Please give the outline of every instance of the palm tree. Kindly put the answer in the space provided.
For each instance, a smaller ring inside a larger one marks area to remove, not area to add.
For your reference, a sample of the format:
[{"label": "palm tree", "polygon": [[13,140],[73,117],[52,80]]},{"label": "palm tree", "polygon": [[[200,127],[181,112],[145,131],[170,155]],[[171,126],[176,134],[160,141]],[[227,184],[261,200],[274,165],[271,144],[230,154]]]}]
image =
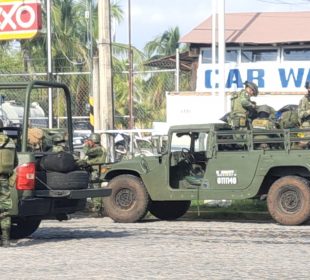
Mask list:
[{"label": "palm tree", "polygon": [[[144,81],[144,88],[143,90],[144,94],[143,105],[139,106],[149,108],[148,112],[151,112],[153,120],[161,121],[165,121],[165,92],[168,91],[174,90],[174,75],[171,73],[158,73],[152,74]],[[173,55],[176,53],[176,48],[178,47],[178,43],[180,36],[179,27],[174,27],[176,28],[171,28],[165,31],[160,35],[156,36],[154,40],[147,43],[144,48],[145,56],[149,58],[149,60],[158,59],[162,57]],[[148,122],[149,117],[151,116],[147,116],[146,121]]]},{"label": "palm tree", "polygon": [[180,36],[179,27],[169,28],[168,30],[163,32],[163,34],[159,35],[153,40],[147,43],[145,47],[144,46],[144,51],[147,57],[151,59],[165,56],[172,55],[176,53],[176,48],[178,48],[178,42],[180,38]]}]

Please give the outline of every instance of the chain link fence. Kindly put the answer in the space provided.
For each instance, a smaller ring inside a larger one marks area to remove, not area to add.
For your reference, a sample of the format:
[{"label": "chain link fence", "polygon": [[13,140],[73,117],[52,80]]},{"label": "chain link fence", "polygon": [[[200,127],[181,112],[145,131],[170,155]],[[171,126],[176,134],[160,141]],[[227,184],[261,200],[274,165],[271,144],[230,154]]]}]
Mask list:
[{"label": "chain link fence", "polygon": [[[133,100],[133,115],[135,127],[144,129],[151,128],[153,122],[162,122],[166,121],[166,92],[176,90],[176,69],[171,69],[161,70],[157,67],[158,70],[149,70],[133,72],[132,80],[133,84],[133,90],[132,94]],[[72,113],[74,117],[74,122],[73,124],[75,129],[90,129],[89,122],[89,97],[91,90],[91,76],[90,72],[64,72],[53,74],[54,81],[66,84],[69,88],[72,94]],[[114,117],[116,128],[125,129],[129,127],[129,77],[128,72],[121,71],[119,72],[113,72]],[[47,73],[34,73],[30,74],[20,73],[8,73],[3,67],[0,71],[0,83],[12,83],[27,82],[33,80],[47,80]],[[0,92],[2,105],[6,102],[15,101],[16,104],[24,102],[24,95],[21,89],[14,89]],[[43,109],[45,116],[48,116],[48,95],[43,90],[38,92],[32,96],[31,102],[35,102]],[[180,71],[180,90],[186,90],[189,88],[190,72]],[[58,95],[54,95],[53,106],[53,114],[58,114],[63,110],[64,103]]]},{"label": "chain link fence", "polygon": [[[144,129],[151,128],[153,122],[166,122],[166,93],[172,91],[176,91],[176,77],[177,73],[175,69],[167,69],[165,70],[150,70],[138,72],[133,72],[133,90],[132,94],[133,98],[133,111],[134,125],[135,127]],[[114,91],[115,121],[116,127],[121,128],[129,128],[129,114],[130,110],[129,106],[129,79],[128,72],[120,72],[118,73],[114,73],[114,81],[113,85]],[[190,80],[191,76],[190,72],[180,71],[179,75],[180,81],[180,86],[179,90],[190,90]],[[120,87],[119,81],[123,81],[123,86]]]},{"label": "chain link fence", "polygon": [[[59,73],[54,75],[53,80],[67,85],[72,93],[72,114],[74,118],[73,125],[75,129],[90,129],[88,124],[89,116],[88,102],[90,89],[90,73],[79,73],[73,72],[71,73]],[[23,116],[22,110],[25,99],[25,89],[5,89],[0,92],[1,98],[1,104],[0,114],[3,119],[8,119],[15,123],[21,123]],[[32,115],[40,114],[40,117],[48,118],[48,110],[49,106],[47,89],[36,89],[34,93],[31,95],[32,111]],[[22,74],[8,73],[2,73],[5,71],[1,71],[0,76],[0,83],[25,83],[34,80],[38,80],[47,81],[47,73]],[[63,94],[58,89],[54,89],[54,91],[58,91],[53,96],[52,104],[54,117],[63,118],[65,117],[64,98]]]}]

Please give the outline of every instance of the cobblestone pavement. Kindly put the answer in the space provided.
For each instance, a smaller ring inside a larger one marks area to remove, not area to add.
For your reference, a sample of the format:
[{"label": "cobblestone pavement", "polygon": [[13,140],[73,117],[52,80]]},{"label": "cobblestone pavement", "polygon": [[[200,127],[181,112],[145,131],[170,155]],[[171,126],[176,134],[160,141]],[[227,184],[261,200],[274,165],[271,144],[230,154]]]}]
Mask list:
[{"label": "cobblestone pavement", "polygon": [[238,221],[183,220],[170,222],[154,220],[147,220],[141,223],[133,224],[118,224],[113,222],[108,218],[85,218],[74,218],[66,222],[44,221],[32,237],[15,242],[11,248],[0,248],[1,257],[0,268],[0,279],[47,279],[179,279],[310,279],[309,263],[310,259],[310,225],[284,227],[268,221],[264,222]]}]

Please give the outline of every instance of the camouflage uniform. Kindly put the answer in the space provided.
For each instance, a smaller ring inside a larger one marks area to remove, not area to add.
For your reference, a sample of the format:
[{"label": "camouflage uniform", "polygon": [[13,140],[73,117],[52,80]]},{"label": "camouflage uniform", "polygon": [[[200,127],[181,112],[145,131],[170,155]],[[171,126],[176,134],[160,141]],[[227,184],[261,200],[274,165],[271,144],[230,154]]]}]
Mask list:
[{"label": "camouflage uniform", "polygon": [[[308,92],[307,93],[300,101],[298,108],[298,113],[299,121],[301,125],[300,127],[303,128],[310,129],[310,83],[308,80],[305,84],[305,88],[306,88]],[[299,143],[301,148],[305,148],[308,146],[309,142],[310,141],[303,141]],[[310,133],[305,133],[304,132],[303,137],[310,137]]]},{"label": "camouflage uniform", "polygon": [[[9,181],[9,176],[13,173],[13,169],[15,164],[16,156],[15,145],[12,139],[10,139],[5,135],[1,133],[0,136],[0,149],[6,149],[6,148],[14,150],[14,153],[11,154],[13,158],[9,161],[13,163],[11,168],[0,174],[0,228],[2,232],[0,246],[8,247],[11,244],[9,242],[10,238],[11,218],[9,212],[12,207],[12,202]],[[4,160],[3,158],[0,160]]]},{"label": "camouflage uniform", "polygon": [[[253,114],[255,113],[256,104],[250,100],[252,95],[257,96],[258,92],[258,89],[255,83],[249,82],[245,82],[245,88],[239,92],[233,94],[231,98],[231,111],[228,118],[228,122],[233,129],[242,130],[247,130],[248,127],[250,127],[250,123],[249,119],[254,118]],[[239,140],[244,138],[240,135],[234,135],[234,139]]]},{"label": "camouflage uniform", "polygon": [[65,150],[66,141],[64,135],[60,134],[55,134],[53,137],[52,142],[53,140],[52,152],[56,152],[55,153],[66,151]]},{"label": "camouflage uniform", "polygon": [[7,246],[9,243],[10,236],[11,218],[9,214],[9,211],[12,207],[12,202],[10,194],[10,189],[8,181],[8,177],[1,175],[0,178],[0,223],[2,232],[2,236],[0,245]]},{"label": "camouflage uniform", "polygon": [[[93,183],[93,187],[96,188],[100,188],[100,182],[98,182],[100,178],[100,164],[104,164],[106,161],[107,153],[105,148],[101,146],[100,141],[100,135],[95,133],[94,133],[90,136],[88,141],[91,141],[91,145],[87,144],[85,145],[83,150],[84,150],[85,157],[82,161],[91,166],[91,180]],[[102,212],[103,205],[102,204],[102,198],[92,198],[92,211],[99,213]]]}]

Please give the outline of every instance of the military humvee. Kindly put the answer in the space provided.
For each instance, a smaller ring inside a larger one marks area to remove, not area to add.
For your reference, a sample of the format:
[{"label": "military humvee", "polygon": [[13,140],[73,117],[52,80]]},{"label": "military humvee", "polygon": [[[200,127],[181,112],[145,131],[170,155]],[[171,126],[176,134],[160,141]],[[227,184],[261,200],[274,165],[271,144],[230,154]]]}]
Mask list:
[{"label": "military humvee", "polygon": [[[89,179],[89,171],[78,169],[67,173],[48,171],[40,169],[39,162],[45,156],[53,153],[49,152],[49,143],[43,141],[38,147],[29,146],[29,124],[34,124],[30,120],[30,116],[31,102],[41,98],[48,100],[49,88],[56,89],[51,92],[51,98],[54,115],[56,121],[52,121],[52,125],[57,125],[57,128],[49,128],[43,129],[46,135],[53,135],[59,133],[65,133],[67,138],[66,147],[69,154],[73,154],[73,141],[71,104],[71,96],[68,88],[66,85],[59,83],[39,81],[33,81],[28,83],[0,84],[0,90],[9,96],[10,91],[18,92],[18,97],[24,105],[22,123],[22,127],[6,127],[0,128],[0,132],[8,135],[15,142],[18,160],[15,175],[10,178],[15,185],[11,190],[12,200],[13,198],[11,237],[14,239],[23,238],[33,233],[39,226],[42,219],[55,219],[62,220],[67,219],[67,215],[85,209],[86,201],[88,197],[101,197],[111,195],[111,190],[107,189],[96,189],[90,188]],[[55,104],[60,105],[58,112],[53,106]],[[0,159],[0,164],[5,164],[2,157]]]},{"label": "military humvee", "polygon": [[185,125],[171,127],[169,131],[167,147],[156,155],[147,157],[143,155],[132,159],[115,163],[108,167],[104,176],[112,190],[112,195],[104,199],[105,212],[116,222],[136,222],[142,219],[148,211],[159,219],[168,220],[177,219],[186,213],[192,200],[232,200],[252,198],[267,199],[267,205],[271,215],[278,223],[286,225],[298,225],[310,218],[310,149],[308,149],[309,131],[294,129],[284,129],[268,130],[260,129],[243,131],[239,130],[232,130],[226,123],[215,124]]}]

